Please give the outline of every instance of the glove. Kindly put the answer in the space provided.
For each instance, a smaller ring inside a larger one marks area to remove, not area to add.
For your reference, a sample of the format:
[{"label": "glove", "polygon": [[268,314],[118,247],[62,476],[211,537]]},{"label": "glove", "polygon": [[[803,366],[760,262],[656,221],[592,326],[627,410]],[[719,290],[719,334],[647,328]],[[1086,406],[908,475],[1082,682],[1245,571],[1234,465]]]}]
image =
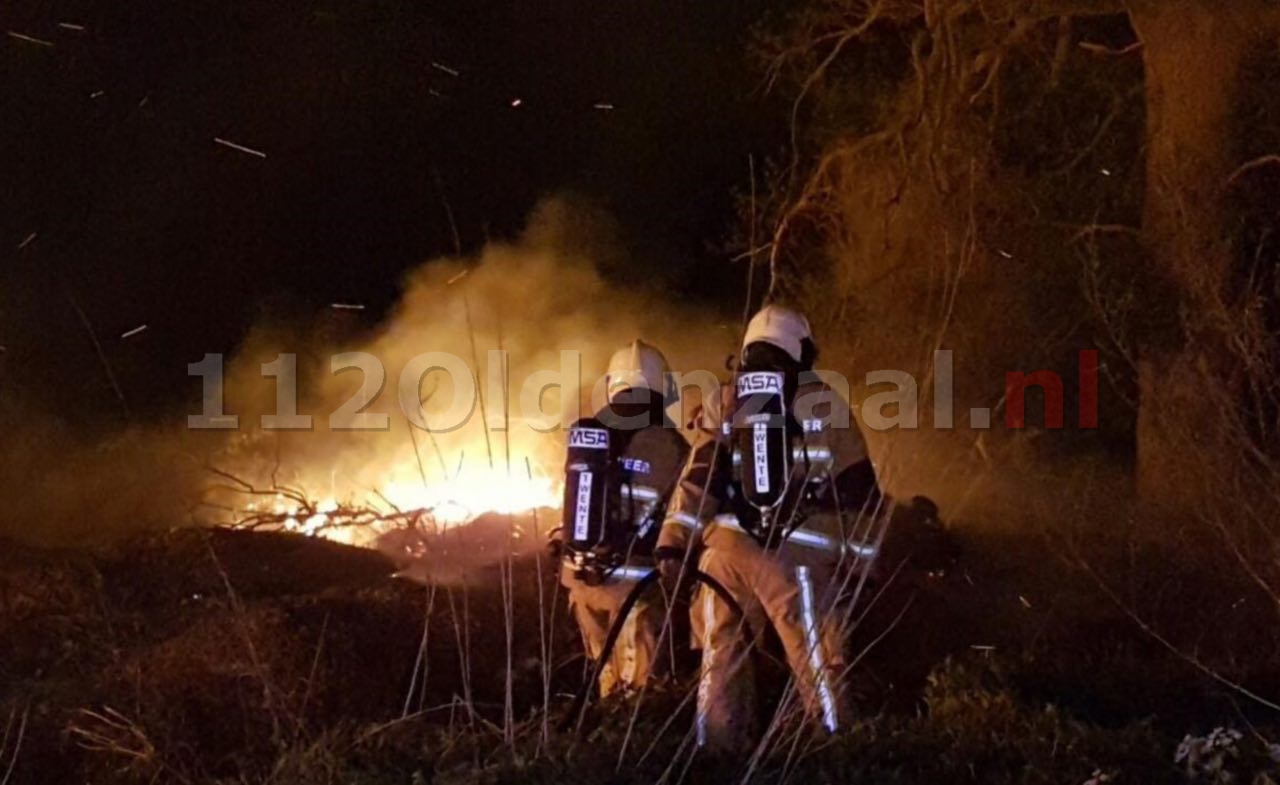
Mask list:
[{"label": "glove", "polygon": [[[655,550],[655,555],[660,576],[660,581],[666,593],[673,594],[682,588],[681,581],[681,575],[684,570],[686,555],[686,551],[676,548],[662,547]],[[690,576],[685,574],[685,583],[687,583]]]},{"label": "glove", "polygon": [[562,558],[564,547],[563,541],[557,537],[552,537],[547,542],[545,549],[547,556],[553,561],[558,561]]}]

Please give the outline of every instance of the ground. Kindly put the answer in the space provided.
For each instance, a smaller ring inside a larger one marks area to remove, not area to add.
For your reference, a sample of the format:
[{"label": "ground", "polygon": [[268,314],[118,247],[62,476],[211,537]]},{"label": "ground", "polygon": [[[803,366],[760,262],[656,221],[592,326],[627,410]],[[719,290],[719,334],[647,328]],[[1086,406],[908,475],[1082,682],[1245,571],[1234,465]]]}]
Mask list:
[{"label": "ground", "polygon": [[[0,783],[191,783],[650,782],[701,781],[709,762],[686,759],[691,657],[678,681],[646,693],[639,712],[621,700],[590,708],[580,737],[560,727],[584,671],[578,643],[547,565],[530,556],[511,563],[512,614],[504,614],[502,567],[477,568],[463,581],[433,587],[391,578],[394,567],[376,553],[291,535],[189,529],[141,538],[97,552],[46,551],[7,544],[0,551],[0,719],[9,729],[0,748]],[[1203,782],[1232,771],[1240,782],[1275,769],[1266,746],[1275,717],[1175,656],[1053,554],[1042,537],[960,536],[959,559],[943,577],[903,576],[876,604],[854,638],[860,724],[830,741],[799,734],[752,769],[757,781],[864,782],[1184,782],[1189,776],[1174,757],[1185,734],[1205,738],[1216,726],[1240,728],[1244,738],[1218,737],[1197,754]],[[1240,670],[1253,686],[1280,683],[1261,665],[1272,660],[1260,655]],[[763,683],[780,684],[784,679],[765,661]]]}]

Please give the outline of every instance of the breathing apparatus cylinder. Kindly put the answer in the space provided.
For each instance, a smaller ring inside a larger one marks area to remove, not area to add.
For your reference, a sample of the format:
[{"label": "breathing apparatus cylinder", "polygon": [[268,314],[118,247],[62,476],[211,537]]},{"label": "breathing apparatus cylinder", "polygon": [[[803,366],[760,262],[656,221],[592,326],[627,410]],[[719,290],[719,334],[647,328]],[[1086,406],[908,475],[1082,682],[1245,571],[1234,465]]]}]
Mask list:
[{"label": "breathing apparatus cylinder", "polygon": [[745,368],[736,375],[736,399],[732,422],[735,459],[739,469],[739,487],[745,501],[762,513],[778,506],[785,496],[791,472],[791,437],[788,426],[789,416],[785,375],[782,371]]},{"label": "breathing apparatus cylinder", "polygon": [[617,530],[616,521],[620,513],[616,481],[615,434],[596,418],[583,418],[569,428],[565,472],[564,502],[562,509],[562,523],[568,555],[573,564],[575,577],[589,584],[597,584],[603,580],[606,570],[613,566],[615,550],[611,535]]}]

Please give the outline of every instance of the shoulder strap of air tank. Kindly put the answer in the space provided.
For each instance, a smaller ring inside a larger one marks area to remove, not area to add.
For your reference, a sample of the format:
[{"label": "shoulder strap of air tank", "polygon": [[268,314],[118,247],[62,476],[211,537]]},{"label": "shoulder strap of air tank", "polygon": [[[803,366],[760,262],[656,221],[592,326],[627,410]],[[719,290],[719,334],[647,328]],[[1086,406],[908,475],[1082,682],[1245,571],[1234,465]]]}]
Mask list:
[{"label": "shoulder strap of air tank", "polygon": [[[650,528],[659,524],[665,519],[667,506],[676,488],[680,483],[682,472],[678,470],[673,472],[666,485],[655,502],[648,515],[636,528],[641,537],[647,534]],[[671,433],[676,440],[684,441],[679,435],[663,427],[663,433]],[[651,425],[646,428],[660,427]],[[637,433],[647,429],[638,429]]]}]

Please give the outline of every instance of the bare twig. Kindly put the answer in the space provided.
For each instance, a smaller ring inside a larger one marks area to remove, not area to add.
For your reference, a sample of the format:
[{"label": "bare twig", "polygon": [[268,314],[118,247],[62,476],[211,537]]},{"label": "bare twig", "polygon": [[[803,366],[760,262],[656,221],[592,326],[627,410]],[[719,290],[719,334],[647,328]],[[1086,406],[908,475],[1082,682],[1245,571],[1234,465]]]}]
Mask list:
[{"label": "bare twig", "polygon": [[415,663],[402,711],[402,719],[409,717],[412,704],[413,694],[418,685],[418,677],[421,672],[421,682],[424,698],[426,686],[430,673],[429,669],[428,648],[430,633],[430,623],[437,590],[437,586],[433,583],[430,588],[422,619],[423,629],[417,654],[415,658]]},{"label": "bare twig", "polygon": [[213,141],[221,146],[259,158],[265,159],[267,156],[264,152],[221,138],[215,137]]},{"label": "bare twig", "polygon": [[1262,167],[1280,164],[1280,154],[1267,154],[1246,162],[1236,169],[1225,181],[1227,185],[1233,184],[1242,176],[1252,171]]},{"label": "bare twig", "polygon": [[298,715],[305,720],[306,713],[315,683],[320,663],[330,619],[330,612],[326,612],[320,632],[315,652],[307,681],[307,685]]},{"label": "bare twig", "polygon": [[1078,45],[1080,49],[1096,54],[1108,56],[1124,56],[1138,51],[1142,49],[1143,45],[1141,41],[1135,41],[1121,48],[1115,48],[1102,44],[1081,41]]},{"label": "bare twig", "polygon": [[14,31],[8,31],[8,36],[17,40],[49,48],[56,46],[50,41]]},{"label": "bare twig", "polygon": [[1069,241],[1073,243],[1092,235],[1101,233],[1108,234],[1124,234],[1140,238],[1142,234],[1139,228],[1121,224],[1091,224],[1078,228]]},{"label": "bare twig", "polygon": [[103,368],[108,381],[120,404],[126,418],[130,418],[130,410],[122,389],[117,379],[93,326],[88,317],[76,300],[71,290],[67,287],[66,295],[69,302],[89,336],[92,344]]},{"label": "bare twig", "polygon": [[[10,755],[9,762],[4,778],[0,781],[0,785],[8,785],[15,769],[20,755],[29,717],[30,709],[29,704],[23,711],[16,735],[13,750]],[[9,730],[6,726],[5,745],[7,749]]]},{"label": "bare twig", "polygon": [[273,729],[273,738],[278,741],[282,739],[279,714],[276,710],[277,698],[265,663],[260,656],[253,639],[247,612],[232,584],[229,576],[216,552],[210,539],[206,537],[205,542],[209,556],[221,579],[236,621],[236,625],[250,659],[251,666],[261,686],[264,706],[271,718]]},{"label": "bare twig", "polygon": [[1259,695],[1241,684],[1226,677],[1194,655],[1186,652],[1163,635],[1118,596],[1112,586],[1099,575],[1087,560],[1077,557],[1076,562],[1093,580],[1095,584],[1119,610],[1123,613],[1146,634],[1175,656],[1212,680],[1245,697],[1259,704],[1275,711],[1280,711],[1280,705]]}]

